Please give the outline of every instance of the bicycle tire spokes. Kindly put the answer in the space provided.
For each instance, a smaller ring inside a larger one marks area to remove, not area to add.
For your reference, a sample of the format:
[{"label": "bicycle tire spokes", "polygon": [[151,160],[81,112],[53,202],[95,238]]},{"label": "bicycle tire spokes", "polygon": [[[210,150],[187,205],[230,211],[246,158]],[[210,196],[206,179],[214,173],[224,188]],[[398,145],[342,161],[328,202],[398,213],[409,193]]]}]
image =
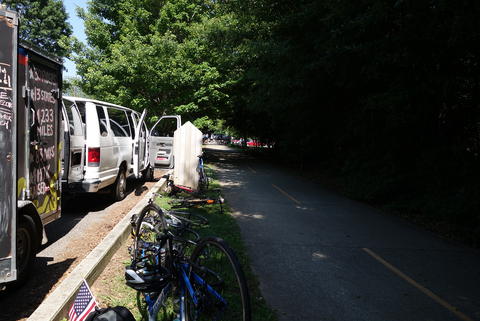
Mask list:
[{"label": "bicycle tire spokes", "polygon": [[188,226],[199,227],[205,226],[209,224],[208,219],[198,214],[194,213],[190,211],[178,211],[173,210],[169,211],[166,211],[167,215],[173,217],[174,219],[182,221],[184,224]]},{"label": "bicycle tire spokes", "polygon": [[140,214],[136,216],[136,221],[132,224],[133,230],[132,234],[134,237],[134,243],[130,253],[132,257],[132,261],[136,262],[146,255],[155,255],[151,253],[157,251],[156,255],[160,255],[159,251],[166,241],[162,240],[167,231],[165,221],[161,209],[152,203],[150,203],[143,208]]},{"label": "bicycle tire spokes", "polygon": [[248,291],[246,291],[246,284],[238,262],[232,251],[228,248],[224,242],[216,238],[211,241],[203,242],[199,243],[199,249],[195,249],[192,255],[192,272],[190,278],[192,280],[196,295],[199,297],[199,304],[193,308],[191,301],[188,310],[191,315],[194,310],[200,310],[193,313],[199,317],[195,320],[201,321],[206,320],[223,320],[227,321],[244,320],[250,320],[244,316],[249,313],[249,306]]},{"label": "bicycle tire spokes", "polygon": [[[211,237],[200,240],[200,235],[193,229],[207,224],[208,220],[202,216],[188,211],[165,211],[151,202],[136,216],[132,217],[134,244],[132,251],[132,265],[149,272],[158,270],[169,277],[167,285],[161,284],[156,288],[153,282],[151,288],[158,293],[145,293],[144,288],[135,289],[143,293],[143,301],[137,298],[139,308],[143,305],[149,321],[155,320],[160,309],[163,309],[163,318],[170,318],[177,313],[183,321],[223,320],[228,321],[251,321],[250,302],[246,281],[237,258],[226,242],[219,238]],[[200,199],[196,204],[203,202],[208,205],[207,199]],[[169,304],[165,307],[167,296]]]},{"label": "bicycle tire spokes", "polygon": [[[158,313],[160,312],[161,308],[166,306],[165,304],[167,297],[168,297],[172,287],[172,283],[168,283],[163,289],[160,293],[143,293],[143,297],[145,301],[145,307],[142,306],[142,309],[140,312],[142,313],[142,317],[144,317],[142,310],[145,311],[146,309],[146,316],[148,317],[147,321],[156,321]],[[139,304],[138,296],[137,294],[137,304]],[[164,311],[164,315],[168,313],[168,311]]]}]

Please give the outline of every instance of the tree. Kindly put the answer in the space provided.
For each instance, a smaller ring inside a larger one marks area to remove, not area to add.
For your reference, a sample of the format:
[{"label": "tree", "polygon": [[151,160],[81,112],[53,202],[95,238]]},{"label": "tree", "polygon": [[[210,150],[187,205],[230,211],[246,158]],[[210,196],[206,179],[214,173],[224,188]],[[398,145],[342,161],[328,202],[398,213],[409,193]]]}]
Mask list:
[{"label": "tree", "polygon": [[3,3],[20,14],[20,23],[19,38],[32,44],[46,51],[59,57],[67,57],[71,51],[74,39],[72,37],[72,26],[67,22],[68,16],[61,0],[4,0]]},{"label": "tree", "polygon": [[[93,0],[82,16],[85,20],[90,48],[81,50],[77,60],[85,91],[111,101],[139,109],[147,107],[152,114],[178,113],[207,130],[221,126],[232,128],[243,137],[254,137],[273,142],[282,159],[301,167],[321,167],[338,175],[359,198],[379,203],[412,199],[413,211],[418,212],[435,209],[435,213],[454,213],[473,226],[479,226],[480,172],[478,164],[480,144],[480,4],[466,0],[397,0],[323,0],[232,0],[228,1],[186,0]],[[440,209],[434,203],[445,204]]]},{"label": "tree", "polygon": [[208,10],[203,1],[192,1],[182,0],[161,2],[144,0],[126,0],[120,1],[96,0],[91,2],[86,10],[80,10],[79,14],[84,19],[89,48],[79,50],[76,59],[78,73],[82,77],[85,92],[107,100],[139,110],[147,108],[150,114],[161,115],[167,113],[180,113],[187,120],[192,120],[206,115],[216,116],[218,106],[227,98],[222,90],[226,85],[217,68],[206,59],[208,55],[200,42],[202,36],[199,30]]}]

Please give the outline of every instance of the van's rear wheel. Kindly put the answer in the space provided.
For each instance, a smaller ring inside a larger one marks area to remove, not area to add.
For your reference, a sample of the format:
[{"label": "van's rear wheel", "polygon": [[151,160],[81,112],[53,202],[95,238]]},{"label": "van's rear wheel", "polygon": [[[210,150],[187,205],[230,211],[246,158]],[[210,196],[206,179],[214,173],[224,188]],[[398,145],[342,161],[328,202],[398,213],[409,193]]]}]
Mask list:
[{"label": "van's rear wheel", "polygon": [[113,187],[113,197],[115,201],[119,201],[124,199],[126,195],[126,180],[125,169],[121,167]]},{"label": "van's rear wheel", "polygon": [[152,166],[148,166],[147,170],[146,168],[145,170],[143,174],[144,174],[144,180],[149,182],[154,181],[154,168],[153,170]]}]

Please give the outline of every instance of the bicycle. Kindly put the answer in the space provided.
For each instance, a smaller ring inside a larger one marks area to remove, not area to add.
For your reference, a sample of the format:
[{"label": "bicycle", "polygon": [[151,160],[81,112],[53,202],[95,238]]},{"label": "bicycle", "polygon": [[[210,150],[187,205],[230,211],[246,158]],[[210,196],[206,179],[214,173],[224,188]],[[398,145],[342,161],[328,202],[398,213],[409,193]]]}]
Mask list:
[{"label": "bicycle", "polygon": [[[142,224],[146,224],[148,229],[157,233],[162,229],[169,227],[170,229],[175,231],[174,235],[184,237],[189,234],[194,237],[188,238],[194,242],[200,239],[199,234],[192,228],[199,227],[203,227],[209,224],[208,219],[199,214],[186,211],[178,211],[161,209],[150,200],[149,204],[143,208],[139,216],[135,214],[131,217],[132,235],[134,237],[145,237],[146,235],[141,233]],[[164,221],[160,219],[158,213],[162,212],[165,219]],[[150,236],[147,240],[153,240]]]},{"label": "bicycle", "polygon": [[198,164],[197,172],[199,173],[199,184],[200,190],[207,190],[209,186],[209,178],[206,174],[204,164],[203,155],[199,155],[198,158],[199,159]]},{"label": "bicycle", "polygon": [[210,180],[205,171],[204,163],[202,155],[198,155],[198,160],[197,171],[199,175],[198,190],[195,189],[188,186],[180,185],[176,185],[173,180],[168,177],[167,182],[167,190],[169,195],[176,195],[180,193],[186,193],[192,195],[198,195],[204,192],[208,189]]},{"label": "bicycle", "polygon": [[196,207],[204,205],[207,205],[220,204],[220,209],[222,213],[223,211],[223,207],[224,201],[223,197],[220,195],[216,198],[179,198],[169,201],[170,206],[173,208],[189,208]]},{"label": "bicycle", "polygon": [[[237,257],[224,240],[216,237],[210,237],[204,238],[197,242],[181,238],[170,230],[164,214],[159,207],[151,203],[144,208],[138,218],[135,235],[135,246],[132,257],[132,264],[124,271],[127,284],[139,292],[139,305],[144,307],[144,315],[150,321],[155,321],[160,310],[165,304],[167,298],[173,295],[178,298],[177,319],[182,321],[221,320],[236,321],[234,320],[251,321],[250,298],[245,278]],[[186,244],[195,244],[192,251]]]}]

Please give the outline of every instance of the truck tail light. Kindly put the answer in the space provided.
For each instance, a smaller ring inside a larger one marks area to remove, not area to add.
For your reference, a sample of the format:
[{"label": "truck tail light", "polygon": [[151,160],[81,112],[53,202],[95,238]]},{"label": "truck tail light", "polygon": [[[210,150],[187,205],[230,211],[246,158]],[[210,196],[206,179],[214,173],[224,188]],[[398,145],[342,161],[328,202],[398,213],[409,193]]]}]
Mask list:
[{"label": "truck tail light", "polygon": [[100,148],[88,148],[88,166],[91,166],[98,167],[100,162]]}]

